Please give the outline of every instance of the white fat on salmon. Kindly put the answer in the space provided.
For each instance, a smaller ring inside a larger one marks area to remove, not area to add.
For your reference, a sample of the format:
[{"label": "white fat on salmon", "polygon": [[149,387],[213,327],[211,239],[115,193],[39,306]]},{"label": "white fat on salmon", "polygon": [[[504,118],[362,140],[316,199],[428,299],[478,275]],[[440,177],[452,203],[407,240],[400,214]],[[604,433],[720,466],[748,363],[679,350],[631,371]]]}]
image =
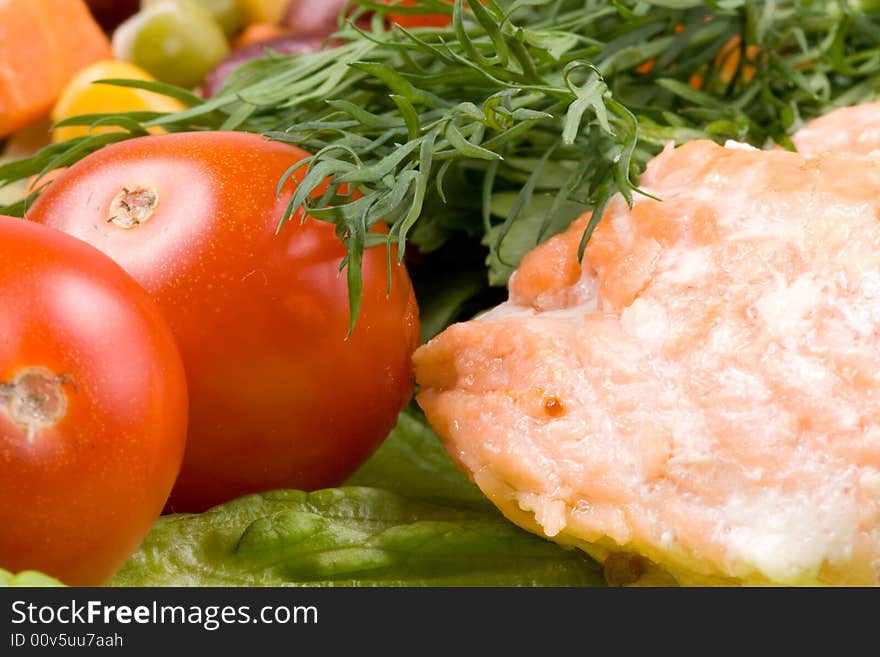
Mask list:
[{"label": "white fat on salmon", "polygon": [[666,150],[651,161],[639,184],[662,201],[637,195],[632,209],[620,198],[613,199],[579,263],[577,250],[588,216],[527,254],[510,283],[510,300],[475,320],[453,325],[416,352],[419,402],[454,460],[513,522],[558,542],[586,550],[620,580],[621,555],[643,563],[621,579],[688,584],[805,585],[877,585],[880,575],[880,161],[869,157],[765,151],[699,141]]}]

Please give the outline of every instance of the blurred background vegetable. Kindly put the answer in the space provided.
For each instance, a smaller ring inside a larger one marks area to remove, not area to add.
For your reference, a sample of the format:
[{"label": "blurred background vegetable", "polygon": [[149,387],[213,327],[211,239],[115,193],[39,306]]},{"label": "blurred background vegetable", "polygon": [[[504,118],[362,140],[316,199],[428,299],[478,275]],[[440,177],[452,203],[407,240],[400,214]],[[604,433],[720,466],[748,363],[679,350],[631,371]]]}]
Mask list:
[{"label": "blurred background vegetable", "polygon": [[[247,19],[246,8],[241,0],[173,0],[179,3],[191,2],[206,10],[222,29],[228,39],[234,36],[245,26]],[[153,5],[159,4],[167,0],[141,0],[141,7],[148,10]]]},{"label": "blurred background vegetable", "polygon": [[95,61],[112,57],[107,38],[92,17],[83,0],[56,1],[52,0],[7,0],[0,4],[0,139],[46,115],[69,79],[84,66]]},{"label": "blurred background vegetable", "polygon": [[199,86],[207,72],[229,53],[229,45],[223,30],[208,10],[194,0],[158,0],[147,4],[145,8],[121,24],[113,34],[113,52],[116,58],[130,62],[142,68],[159,80],[187,88]]},{"label": "blurred background vegetable", "polygon": [[320,34],[327,35],[334,31],[338,25],[340,13],[347,4],[347,0],[290,0],[287,5],[281,21],[285,26],[295,34]]},{"label": "blurred background vegetable", "polygon": [[[74,116],[101,113],[144,111],[164,113],[182,111],[186,106],[181,102],[171,97],[132,87],[124,87],[94,83],[99,80],[113,78],[147,81],[156,80],[150,74],[133,64],[115,60],[103,60],[81,69],[66,86],[51,113],[52,122],[58,122]],[[82,136],[122,130],[119,126],[105,126],[97,125],[59,126],[52,131],[52,140],[58,142]],[[150,131],[159,134],[165,131],[157,126]]]},{"label": "blurred background vegetable", "polygon": [[88,7],[96,20],[106,32],[110,33],[113,29],[130,16],[137,12],[140,6],[140,0],[87,0]]},{"label": "blurred background vegetable", "polygon": [[[397,11],[387,14],[388,18],[391,22],[406,28],[427,27],[445,27],[450,25],[452,20],[450,15],[442,13],[431,14],[427,13],[403,13]],[[418,6],[418,0],[381,0],[387,5],[391,5],[397,8],[409,8]],[[453,0],[446,0],[450,5]]]},{"label": "blurred background vegetable", "polygon": [[[289,0],[244,0],[245,10],[248,22],[253,23],[280,23]],[[327,0],[332,2],[333,0]]]},{"label": "blurred background vegetable", "polygon": [[326,36],[320,34],[316,35],[297,35],[292,33],[264,40],[260,40],[235,50],[206,74],[202,86],[202,91],[205,97],[211,97],[219,91],[230,74],[245,63],[264,58],[270,53],[283,55],[300,54],[320,50]]}]

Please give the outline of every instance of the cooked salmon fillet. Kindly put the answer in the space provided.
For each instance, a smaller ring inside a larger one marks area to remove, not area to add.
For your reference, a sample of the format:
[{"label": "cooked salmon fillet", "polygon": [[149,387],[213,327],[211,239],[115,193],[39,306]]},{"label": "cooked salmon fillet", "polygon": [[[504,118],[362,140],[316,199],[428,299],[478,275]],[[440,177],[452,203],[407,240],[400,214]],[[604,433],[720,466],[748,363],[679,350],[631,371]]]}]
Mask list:
[{"label": "cooked salmon fillet", "polygon": [[792,136],[792,140],[800,153],[807,155],[813,155],[825,152],[844,153],[867,155],[873,153],[880,157],[880,103],[867,103],[848,107],[839,108],[807,123]]},{"label": "cooked salmon fillet", "polygon": [[696,141],[656,156],[639,183],[662,202],[639,196],[630,210],[620,197],[611,202],[580,264],[576,252],[588,216],[528,254],[510,282],[510,300],[475,320],[454,325],[417,351],[415,358],[420,403],[453,459],[512,521],[560,543],[580,547],[606,564],[606,573],[624,583],[636,580],[643,569],[658,583],[701,585],[877,585],[880,575],[880,160],[824,154],[809,158],[785,151],[768,152]]}]

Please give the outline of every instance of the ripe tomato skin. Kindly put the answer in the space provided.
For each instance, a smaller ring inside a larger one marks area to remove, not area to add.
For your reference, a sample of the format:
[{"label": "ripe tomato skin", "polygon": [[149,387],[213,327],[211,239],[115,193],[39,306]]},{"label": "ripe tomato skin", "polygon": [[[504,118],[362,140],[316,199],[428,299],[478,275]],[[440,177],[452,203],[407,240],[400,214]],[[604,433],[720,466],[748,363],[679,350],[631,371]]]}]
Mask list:
[{"label": "ripe tomato skin", "polygon": [[[392,13],[387,15],[387,19],[391,22],[406,28],[431,27],[445,27],[452,24],[452,20],[450,16],[442,14],[414,14]],[[400,6],[414,6],[418,4],[416,0],[405,0],[399,3]],[[392,4],[393,0],[384,0],[384,4]]]},{"label": "ripe tomato skin", "polygon": [[[392,291],[388,295],[385,249],[369,249],[363,260],[364,295],[355,332],[346,340],[349,318],[346,277],[338,272],[344,249],[330,224],[296,214],[276,236],[276,229],[296,185],[292,178],[277,198],[277,182],[289,167],[307,155],[303,151],[250,134],[230,132],[202,132],[143,137],[106,147],[86,158],[59,177],[33,206],[28,217],[72,234],[100,248],[123,266],[158,300],[175,333],[186,366],[190,395],[190,426],[184,463],[168,509],[195,512],[242,494],[275,488],[315,489],[339,484],[363,462],[393,427],[398,413],[412,393],[411,355],[418,342],[418,314],[412,287],[403,265],[392,265]],[[108,223],[111,200],[123,189],[147,185],[158,193],[158,204],[150,220],[130,230]]]},{"label": "ripe tomato skin", "polygon": [[[130,276],[99,251],[64,234],[18,219],[0,217],[0,398],[0,567],[13,571],[37,569],[72,585],[99,585],[109,578],[138,546],[162,510],[182,461],[186,430],[187,402],[184,370],[174,339],[158,307]],[[52,415],[42,427],[30,424],[32,416],[22,414],[18,403],[30,393],[43,394],[40,412]],[[65,402],[53,406],[60,392]],[[28,389],[26,382],[42,382]]]},{"label": "ripe tomato skin", "polygon": [[432,27],[446,27],[452,24],[451,17],[441,14],[390,14],[388,17],[390,21],[405,28]]}]

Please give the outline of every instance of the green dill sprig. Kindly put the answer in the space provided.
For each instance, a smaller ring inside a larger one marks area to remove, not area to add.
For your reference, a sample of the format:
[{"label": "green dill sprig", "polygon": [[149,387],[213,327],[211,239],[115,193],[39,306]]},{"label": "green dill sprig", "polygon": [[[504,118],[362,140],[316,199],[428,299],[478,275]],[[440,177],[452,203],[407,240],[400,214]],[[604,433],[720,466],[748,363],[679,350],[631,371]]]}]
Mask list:
[{"label": "green dill sprig", "polygon": [[[347,270],[352,322],[357,318],[361,294],[360,263],[365,249],[383,245],[400,260],[412,245],[424,252],[439,249],[456,234],[482,241],[488,248],[487,266],[491,283],[504,284],[526,250],[567,226],[581,211],[595,210],[580,245],[583,252],[609,198],[619,193],[631,204],[639,172],[663,144],[701,137],[789,145],[787,136],[805,120],[836,106],[874,99],[880,81],[880,22],[874,3],[851,1],[799,2],[693,1],[491,0],[476,2],[425,0],[417,7],[392,7],[370,0],[355,0],[333,36],[339,47],[296,56],[272,55],[236,70],[216,97],[203,100],[186,91],[156,83],[115,81],[175,96],[190,106],[181,112],[160,115],[141,113],[76,117],[64,125],[116,124],[125,132],[88,136],[48,147],[31,158],[0,167],[0,185],[68,165],[109,142],[139,136],[157,125],[169,131],[219,129],[252,131],[301,147],[314,155],[287,173],[298,182],[284,220],[302,206],[315,219],[334,223],[348,253],[341,267]],[[383,17],[387,11],[448,13],[453,24],[444,29],[389,27]],[[34,193],[6,211],[23,212]],[[368,28],[358,28],[355,19],[372,13]],[[380,221],[390,226],[387,235],[370,231]]]}]

